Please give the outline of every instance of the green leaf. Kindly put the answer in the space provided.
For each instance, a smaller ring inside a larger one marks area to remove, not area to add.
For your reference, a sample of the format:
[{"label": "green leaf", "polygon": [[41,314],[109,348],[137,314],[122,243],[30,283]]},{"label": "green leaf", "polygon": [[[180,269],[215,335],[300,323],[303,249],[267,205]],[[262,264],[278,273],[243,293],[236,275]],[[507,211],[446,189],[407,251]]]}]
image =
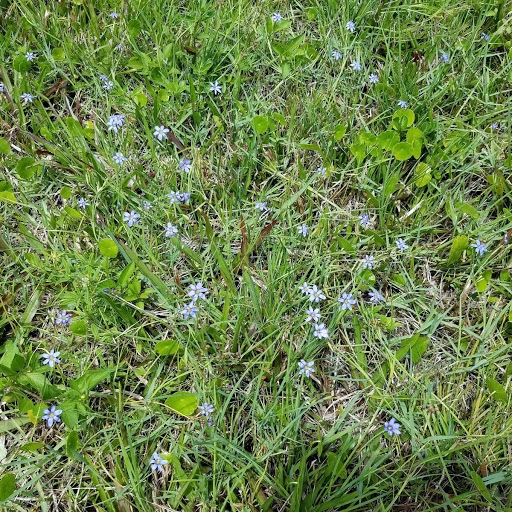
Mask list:
[{"label": "green leaf", "polygon": [[87,325],[86,321],[82,320],[75,320],[70,324],[69,328],[70,330],[73,334],[82,336],[86,334],[87,332]]},{"label": "green leaf", "polygon": [[432,179],[431,171],[431,167],[421,161],[416,167],[414,173],[414,182],[417,187],[423,187],[427,185]]},{"label": "green leaf", "polygon": [[[135,270],[135,263],[131,262],[123,269],[123,270],[120,275],[118,280],[118,284],[121,288],[122,287],[126,285],[133,274]],[[117,250],[117,245],[116,248]]]},{"label": "green leaf", "polygon": [[448,259],[446,264],[449,265],[455,263],[460,257],[465,250],[466,250],[469,245],[469,238],[465,235],[460,235],[453,240]]},{"label": "green leaf", "polygon": [[64,61],[66,57],[65,52],[62,48],[54,48],[52,51],[52,55],[53,59],[57,62]]},{"label": "green leaf", "polygon": [[478,219],[480,215],[478,211],[471,204],[464,202],[457,202],[455,205],[456,208],[463,213],[467,214],[469,216],[473,219],[476,220]]},{"label": "green leaf", "polygon": [[408,142],[397,142],[392,148],[392,153],[395,158],[400,161],[404,161],[407,160],[413,156],[414,150],[412,144]]},{"label": "green leaf", "polygon": [[508,403],[508,396],[504,387],[500,383],[495,380],[491,378],[487,378],[486,381],[487,386],[491,392],[494,399],[500,402],[504,403]]},{"label": "green leaf", "polygon": [[72,190],[68,187],[63,187],[60,192],[60,194],[62,198],[67,200],[71,198],[72,194]]},{"label": "green leaf", "polygon": [[350,151],[353,156],[357,159],[359,165],[362,161],[363,161],[366,155],[366,150],[367,152],[366,146],[363,144],[352,144],[350,147]]},{"label": "green leaf", "polygon": [[15,492],[16,488],[16,481],[14,473],[5,473],[0,482],[0,502],[4,502]]},{"label": "green leaf", "polygon": [[400,136],[394,131],[387,130],[378,135],[376,139],[376,143],[385,150],[390,150],[394,145],[400,141]]},{"label": "green leaf", "polygon": [[347,129],[345,125],[337,125],[334,132],[334,139],[337,141],[341,140],[344,136],[346,133]]},{"label": "green leaf", "polygon": [[399,130],[401,130],[409,127],[413,124],[415,119],[415,115],[413,111],[409,109],[401,109],[396,112],[392,115],[393,123],[393,127]]},{"label": "green leaf", "polygon": [[31,66],[31,62],[26,59],[24,55],[19,55],[14,59],[13,64],[14,69],[20,73],[24,73],[28,72]]},{"label": "green leaf", "polygon": [[74,390],[80,393],[87,393],[103,381],[107,379],[115,368],[113,367],[107,367],[102,369],[92,370],[87,370],[85,374],[78,378],[69,382],[69,386]]},{"label": "green leaf", "polygon": [[268,118],[264,116],[258,115],[253,118],[253,126],[257,134],[260,135],[266,132],[268,128],[269,123],[268,122]]},{"label": "green leaf", "polygon": [[14,194],[11,190],[2,190],[4,191],[0,191],[0,202],[13,203],[17,203],[16,198]]},{"label": "green leaf", "polygon": [[21,450],[29,452],[36,452],[45,448],[45,443],[41,442],[30,442],[21,446]]},{"label": "green leaf", "polygon": [[305,38],[304,34],[295,37],[290,40],[283,42],[277,42],[272,44],[272,48],[280,55],[284,57],[293,57],[296,52],[298,48],[303,42]]},{"label": "green leaf", "polygon": [[20,178],[24,180],[30,180],[34,174],[36,169],[37,165],[38,164],[34,165],[35,161],[32,157],[22,157],[18,162],[16,166],[16,171]]},{"label": "green leaf", "polygon": [[102,255],[108,258],[116,258],[118,254],[118,248],[116,243],[109,238],[105,238],[100,240],[98,244],[99,250]]},{"label": "green leaf", "polygon": [[177,392],[172,395],[166,400],[165,405],[169,407],[178,413],[185,416],[189,416],[194,413],[198,406],[198,401],[197,396],[191,393],[187,392]]},{"label": "green leaf", "polygon": [[44,400],[49,400],[61,394],[61,391],[50,383],[50,382],[43,373],[37,372],[30,372],[19,376],[18,381],[21,385],[29,385],[38,391],[41,395]]},{"label": "green leaf", "polygon": [[6,139],[0,137],[0,154],[9,154],[11,150],[10,146]]},{"label": "green leaf", "polygon": [[69,458],[70,457],[74,457],[76,452],[78,451],[79,443],[79,439],[78,434],[76,430],[73,430],[67,435],[66,440],[66,452]]},{"label": "green leaf", "polygon": [[481,494],[491,505],[493,501],[492,496],[483,480],[476,472],[472,471],[470,472],[471,478],[480,494]]},{"label": "green leaf", "polygon": [[430,341],[428,337],[421,337],[418,332],[415,335],[402,341],[400,349],[396,352],[396,356],[397,360],[403,359],[407,354],[411,353],[411,359],[413,363],[417,363],[425,352],[427,348]]},{"label": "green leaf", "polygon": [[336,454],[328,451],[327,456],[327,465],[324,475],[328,477],[335,476],[342,479],[347,479],[347,470],[341,458]]},{"label": "green leaf", "polygon": [[24,416],[22,417],[12,418],[8,420],[4,420],[0,421],[0,433],[7,432],[13,430],[18,430],[24,425],[30,422],[30,418]]},{"label": "green leaf", "polygon": [[422,131],[419,128],[415,127],[411,127],[407,132],[406,137],[406,141],[411,143],[416,140],[422,143],[424,139],[424,135]]},{"label": "green leaf", "polygon": [[61,417],[63,422],[68,428],[73,429],[77,427],[79,423],[79,414],[77,410],[73,408],[68,408],[70,409],[63,410]]},{"label": "green leaf", "polygon": [[76,219],[80,219],[82,218],[82,214],[80,212],[73,208],[68,206],[65,206],[64,209],[71,217]]},{"label": "green leaf", "polygon": [[158,354],[163,356],[175,354],[179,351],[179,343],[175,340],[164,340],[156,343],[155,349]]},{"label": "green leaf", "polygon": [[340,237],[338,235],[337,239],[338,247],[349,253],[354,253],[357,251],[356,250],[353,246],[346,238]]},{"label": "green leaf", "polygon": [[132,97],[134,101],[138,106],[145,107],[147,104],[147,98],[145,94],[141,92],[136,92]]},{"label": "green leaf", "polygon": [[128,24],[127,29],[128,33],[133,37],[135,38],[140,34],[141,30],[141,26],[140,22],[136,19],[132,19]]},{"label": "green leaf", "polygon": [[0,360],[0,369],[5,373],[17,372],[24,368],[25,364],[25,359],[21,354],[16,344],[12,341],[6,342],[4,352]]},{"label": "green leaf", "polygon": [[364,131],[366,132],[361,132],[359,135],[359,139],[361,143],[367,146],[371,146],[375,144],[377,139],[375,135],[370,132]]}]

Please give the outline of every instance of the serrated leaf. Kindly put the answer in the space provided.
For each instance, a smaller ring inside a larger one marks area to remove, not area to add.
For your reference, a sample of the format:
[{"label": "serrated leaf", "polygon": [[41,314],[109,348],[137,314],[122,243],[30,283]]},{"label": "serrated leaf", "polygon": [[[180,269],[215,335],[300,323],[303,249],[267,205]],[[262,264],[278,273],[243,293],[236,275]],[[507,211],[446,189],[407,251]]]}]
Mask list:
[{"label": "serrated leaf", "polygon": [[191,393],[187,392],[177,392],[172,395],[166,400],[165,405],[169,407],[178,413],[185,416],[189,416],[194,413],[198,406],[198,401],[197,396]]},{"label": "serrated leaf", "polygon": [[487,378],[486,381],[487,386],[493,397],[496,400],[503,403],[508,403],[508,396],[506,392],[504,387],[497,381],[491,378]]},{"label": "serrated leaf", "polygon": [[404,161],[409,159],[413,156],[414,150],[412,144],[408,142],[397,142],[392,148],[392,153],[395,158],[400,161]]},{"label": "serrated leaf", "polygon": [[11,150],[10,146],[6,139],[5,139],[2,137],[0,137],[0,154],[9,154]]},{"label": "serrated leaf", "polygon": [[73,334],[82,336],[86,334],[87,332],[87,325],[86,321],[82,320],[75,320],[70,324],[69,328],[70,330]]},{"label": "serrated leaf", "polygon": [[157,343],[155,347],[155,350],[158,354],[163,356],[175,354],[179,351],[179,343],[175,340],[164,340]]},{"label": "serrated leaf", "polygon": [[108,258],[113,258],[117,257],[118,253],[118,247],[116,243],[109,238],[105,238],[100,240],[98,244],[99,250],[102,255]]},{"label": "serrated leaf", "polygon": [[458,260],[462,254],[467,248],[469,245],[469,238],[465,235],[459,235],[453,240],[449,255],[447,262],[448,265],[452,264]]},{"label": "serrated leaf", "polygon": [[268,128],[269,124],[268,122],[268,118],[265,116],[258,115],[253,118],[253,126],[257,134],[260,135],[266,132]]},{"label": "serrated leaf", "polygon": [[16,479],[14,473],[7,473],[0,479],[0,502],[4,502],[15,492],[16,488]]}]

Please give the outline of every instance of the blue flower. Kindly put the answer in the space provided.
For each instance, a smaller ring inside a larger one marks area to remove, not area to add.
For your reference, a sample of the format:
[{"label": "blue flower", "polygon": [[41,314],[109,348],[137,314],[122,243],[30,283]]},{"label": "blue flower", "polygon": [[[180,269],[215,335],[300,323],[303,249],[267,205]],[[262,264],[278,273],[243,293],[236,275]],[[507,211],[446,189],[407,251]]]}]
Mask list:
[{"label": "blue flower", "polygon": [[173,237],[178,234],[178,230],[177,226],[173,225],[172,223],[168,223],[165,228],[165,234],[164,232],[165,237]]},{"label": "blue flower", "polygon": [[367,213],[363,213],[363,214],[359,216],[359,218],[361,225],[364,229],[366,229],[371,225],[371,221],[369,216]]},{"label": "blue flower", "polygon": [[51,368],[53,368],[55,364],[59,364],[61,361],[58,357],[60,354],[60,352],[55,352],[53,348],[47,353],[45,353],[40,356],[44,359],[43,364],[43,365],[47,365]]},{"label": "blue flower", "polygon": [[471,247],[475,248],[475,252],[480,256],[482,256],[486,253],[484,252],[488,252],[488,248],[487,248],[486,244],[477,239],[474,244],[471,244]]},{"label": "blue flower", "polygon": [[391,418],[390,421],[386,422],[384,428],[385,428],[385,432],[389,434],[390,438],[394,435],[398,436],[399,435],[401,434],[400,429],[400,424],[398,424],[394,418]]},{"label": "blue flower", "polygon": [[121,127],[125,124],[125,118],[124,114],[114,114],[109,117],[109,119],[107,124],[109,132],[111,130],[117,133]]},{"label": "blue flower", "polygon": [[149,211],[153,206],[152,205],[149,201],[145,200],[143,203],[143,208],[145,211]]},{"label": "blue flower", "polygon": [[310,291],[312,287],[306,282],[305,282],[301,285],[300,284],[299,289],[303,294],[308,295],[310,294]]},{"label": "blue flower", "polygon": [[332,50],[332,56],[335,61],[341,60],[342,58],[342,54],[337,50]]},{"label": "blue flower", "polygon": [[405,250],[409,248],[409,247],[405,241],[401,238],[400,238],[396,241],[396,245],[401,254],[402,253],[405,251],[403,250]]},{"label": "blue flower", "polygon": [[132,210],[132,211],[123,213],[123,220],[128,223],[128,226],[131,227],[135,224],[136,225],[140,224],[139,223],[140,214],[139,214]]},{"label": "blue flower", "polygon": [[5,90],[5,86],[3,82],[0,82],[0,95],[2,92],[3,94]]},{"label": "blue flower", "polygon": [[44,409],[43,411],[44,415],[43,415],[42,419],[47,421],[47,426],[51,428],[54,423],[58,423],[62,421],[61,420],[60,415],[61,415],[63,411],[61,410],[56,410],[56,406],[52,405],[49,409]]},{"label": "blue flower", "polygon": [[397,102],[399,107],[404,109],[408,108],[408,104],[407,101],[402,100],[398,100],[398,102]]},{"label": "blue flower", "polygon": [[21,93],[20,99],[22,100],[23,104],[24,105],[25,105],[32,102],[34,100],[35,96],[31,94],[27,93],[23,93],[22,95]]},{"label": "blue flower", "polygon": [[267,202],[256,202],[255,204],[255,208],[263,212],[267,210]]},{"label": "blue flower", "polygon": [[114,154],[113,159],[114,162],[119,165],[123,165],[128,160],[122,153],[118,152]]},{"label": "blue flower", "polygon": [[490,40],[490,36],[486,33],[484,31],[481,35],[481,39],[482,39],[488,42]]},{"label": "blue flower", "polygon": [[178,200],[186,204],[187,203],[190,201],[191,193],[189,192],[181,192],[179,193],[178,194]]},{"label": "blue flower", "polygon": [[202,415],[208,418],[209,417],[214,413],[214,407],[213,405],[206,402],[203,403],[203,404],[198,407]]},{"label": "blue flower", "polygon": [[120,44],[119,43],[116,47],[117,52],[118,51],[122,51],[123,50],[123,46]]},{"label": "blue flower", "polygon": [[271,16],[271,20],[275,23],[281,22],[283,19],[283,18],[280,12],[274,12]]},{"label": "blue flower", "polygon": [[33,62],[35,60],[36,56],[36,54],[32,52],[27,52],[25,55],[26,60],[30,62]]},{"label": "blue flower", "polygon": [[158,470],[161,474],[163,471],[163,466],[167,464],[169,462],[156,452],[154,452],[150,461],[150,464],[152,471]]},{"label": "blue flower", "polygon": [[357,61],[352,61],[350,65],[351,68],[355,71],[361,71],[362,69],[362,65]]},{"label": "blue flower", "polygon": [[348,21],[345,26],[348,31],[352,33],[355,31],[355,23],[352,21]]},{"label": "blue flower", "polygon": [[191,160],[187,158],[182,158],[178,163],[180,170],[188,173],[192,168]]},{"label": "blue flower", "polygon": [[109,14],[109,17],[113,19],[117,19],[119,16],[117,12],[115,11],[114,11]]},{"label": "blue flower", "polygon": [[375,84],[379,82],[379,78],[377,74],[373,73],[372,72],[369,76],[369,81],[371,84]]},{"label": "blue flower", "polygon": [[179,197],[180,193],[175,191],[171,191],[167,196],[169,199],[171,204],[177,204],[180,202],[180,198]]},{"label": "blue flower", "polygon": [[317,287],[316,285],[311,285],[313,286],[310,286],[307,292],[309,295],[309,301],[317,303],[321,300],[326,299],[326,297],[322,290]]},{"label": "blue flower", "polygon": [[77,199],[77,204],[79,208],[84,209],[89,205],[89,203],[87,199],[82,197],[79,197],[78,201]]},{"label": "blue flower", "polygon": [[318,338],[320,339],[325,338],[329,338],[328,329],[326,328],[324,323],[319,324],[315,323],[314,326],[314,331],[313,335]]},{"label": "blue flower", "polygon": [[499,124],[498,122],[494,122],[491,124],[491,128],[495,130],[499,129]]},{"label": "blue flower", "polygon": [[326,175],[327,168],[321,166],[317,168],[316,173],[317,174],[322,177],[325,177]]},{"label": "blue flower", "polygon": [[196,316],[199,310],[199,308],[195,306],[195,302],[193,301],[188,304],[184,306],[184,307],[180,312],[184,318],[186,320],[191,317],[192,318],[196,318]]},{"label": "blue flower", "polygon": [[320,311],[319,308],[313,309],[313,307],[309,306],[306,312],[307,315],[306,320],[308,322],[312,322],[316,323],[321,317]]},{"label": "blue flower", "polygon": [[366,269],[373,269],[375,263],[374,258],[372,255],[367,255],[361,260],[362,262],[362,267]]},{"label": "blue flower", "polygon": [[341,308],[343,310],[353,310],[352,306],[356,304],[356,300],[353,297],[351,293],[343,292],[341,297],[339,299],[338,297],[338,302],[342,305]]},{"label": "blue flower", "polygon": [[167,138],[167,134],[170,130],[162,125],[159,126],[155,126],[153,135],[160,141],[161,141]]},{"label": "blue flower", "polygon": [[55,322],[57,325],[61,325],[66,326],[70,324],[71,323],[72,315],[65,310],[61,310],[56,316]]},{"label": "blue flower", "polygon": [[189,291],[187,294],[191,299],[193,303],[199,299],[207,300],[206,299],[206,295],[204,294],[208,293],[208,289],[203,286],[201,281],[199,281],[194,284],[189,285]]},{"label": "blue flower", "polygon": [[304,375],[309,378],[315,371],[314,367],[314,361],[307,362],[303,359],[301,359],[298,364],[299,368],[299,375],[305,374]]},{"label": "blue flower", "polygon": [[113,88],[114,84],[112,81],[108,80],[103,83],[103,88],[108,91],[109,91]]},{"label": "blue flower", "polygon": [[299,234],[300,234],[304,237],[306,237],[308,235],[309,231],[310,228],[305,224],[303,224],[297,228]]},{"label": "blue flower", "polygon": [[216,81],[214,82],[210,82],[210,91],[214,93],[214,95],[220,95],[222,92],[222,86]]},{"label": "blue flower", "polygon": [[382,294],[376,290],[373,290],[368,293],[370,302],[375,304],[379,304],[379,303],[384,301],[384,298]]},{"label": "blue flower", "polygon": [[442,53],[441,56],[441,60],[446,63],[448,63],[450,59],[450,58],[447,53]]}]

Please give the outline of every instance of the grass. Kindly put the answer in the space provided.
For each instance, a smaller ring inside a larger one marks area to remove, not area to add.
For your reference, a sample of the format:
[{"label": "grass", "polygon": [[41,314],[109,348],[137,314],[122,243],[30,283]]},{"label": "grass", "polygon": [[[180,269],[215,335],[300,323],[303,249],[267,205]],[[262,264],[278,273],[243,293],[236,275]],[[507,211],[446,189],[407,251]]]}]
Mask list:
[{"label": "grass", "polygon": [[[189,511],[512,511],[511,434],[512,257],[506,234],[512,236],[510,94],[512,32],[505,2],[430,0],[416,4],[371,0],[359,5],[335,0],[300,2],[199,1],[55,2],[0,1],[0,162],[1,338],[0,503],[6,510]],[[209,291],[195,318],[183,318],[189,286],[201,280]],[[330,337],[318,339],[305,319],[308,306],[319,308]],[[322,289],[327,298],[315,305],[298,288],[306,282]],[[48,427],[43,410],[55,404],[63,421]],[[358,300],[352,311],[342,309],[337,300],[345,291]],[[191,192],[189,203],[169,204],[168,192]],[[117,133],[107,127],[110,115],[124,114],[126,122]],[[50,369],[40,357],[54,348],[62,362]],[[383,425],[393,417],[400,425],[400,435],[387,436]],[[298,373],[301,359],[315,362],[311,378]],[[133,211],[141,215],[139,224],[129,227],[122,214]],[[169,128],[169,138],[161,141],[152,135],[157,125]],[[73,315],[70,326],[55,323],[62,309]],[[154,452],[166,461],[161,471],[150,469]],[[178,162],[185,157],[192,160],[191,172],[179,171]],[[382,293],[385,302],[376,305],[369,300],[372,289]],[[179,227],[176,237],[163,236],[168,222]],[[209,419],[197,407],[205,402],[215,406]],[[489,250],[480,256],[471,245],[482,240]],[[364,270],[361,259],[372,254],[376,266]],[[112,161],[118,151],[129,159],[123,166]],[[215,80],[223,87],[220,96],[209,90]],[[366,212],[372,222],[365,229],[359,218]],[[400,237],[409,246],[401,253],[395,243]],[[33,101],[23,105],[22,93],[33,94]],[[306,237],[297,232],[302,223],[310,228]],[[344,28],[350,19],[356,24],[354,34]],[[369,73],[377,73],[380,82],[369,84]],[[284,21],[271,22],[272,13],[280,12]],[[360,61],[361,73],[349,66]]]}]

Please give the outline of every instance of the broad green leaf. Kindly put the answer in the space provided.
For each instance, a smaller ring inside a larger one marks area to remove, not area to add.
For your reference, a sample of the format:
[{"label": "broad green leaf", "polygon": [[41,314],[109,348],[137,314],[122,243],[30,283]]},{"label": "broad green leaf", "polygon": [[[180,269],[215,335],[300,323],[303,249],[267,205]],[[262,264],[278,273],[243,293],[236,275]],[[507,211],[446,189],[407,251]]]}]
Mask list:
[{"label": "broad green leaf", "polygon": [[424,135],[422,131],[418,128],[416,127],[411,127],[407,132],[406,137],[406,141],[411,143],[415,140],[417,140],[421,143],[422,143],[424,139]]},{"label": "broad green leaf", "polygon": [[15,492],[16,488],[16,482],[15,475],[11,472],[4,474],[0,481],[0,502],[4,502]]},{"label": "broad green leaf", "polygon": [[66,440],[66,452],[69,458],[70,457],[74,457],[76,451],[77,452],[78,451],[79,443],[79,439],[78,434],[76,430],[73,430],[67,435]]},{"label": "broad green leaf", "polygon": [[486,383],[494,399],[503,403],[508,403],[508,396],[506,392],[504,387],[497,381],[491,378],[487,378]]},{"label": "broad green leaf", "polygon": [[418,140],[413,140],[411,144],[412,144],[413,151],[413,155],[416,159],[420,158],[421,154],[422,145],[420,141]]},{"label": "broad green leaf", "polygon": [[298,48],[303,42],[306,37],[302,34],[285,42],[277,42],[272,44],[272,47],[279,55],[287,57],[293,57],[293,56]]},{"label": "broad green leaf", "polygon": [[71,217],[76,219],[80,219],[82,218],[82,214],[80,212],[73,208],[68,206],[65,206],[64,209]]},{"label": "broad green leaf", "polygon": [[347,476],[347,470],[344,464],[342,459],[336,454],[328,451],[327,456],[327,466],[325,469],[324,476],[330,477],[333,475],[344,480]]},{"label": "broad green leaf", "polygon": [[177,392],[172,395],[166,400],[165,405],[169,407],[178,413],[185,416],[189,416],[194,413],[198,406],[198,401],[197,396],[191,393],[187,392]]},{"label": "broad green leaf", "polygon": [[77,410],[73,408],[70,408],[63,410],[61,417],[61,418],[63,422],[68,428],[73,429],[77,427],[79,423],[79,414]]},{"label": "broad green leaf", "polygon": [[41,442],[30,442],[21,446],[21,450],[29,452],[36,452],[45,448],[45,443]]},{"label": "broad green leaf", "polygon": [[13,203],[17,203],[16,198],[14,193],[10,190],[2,190],[4,191],[0,191],[0,202]]},{"label": "broad green leaf", "polygon": [[139,106],[143,107],[147,105],[147,98],[145,94],[141,92],[137,92],[132,96],[135,103]]},{"label": "broad green leaf", "polygon": [[64,61],[66,57],[65,52],[62,48],[54,48],[52,51],[52,56],[55,61],[58,62]]},{"label": "broad green leaf", "polygon": [[28,72],[31,67],[31,62],[26,59],[25,55],[19,55],[14,59],[13,64],[13,68],[20,73],[24,73]]},{"label": "broad green leaf", "polygon": [[452,264],[458,260],[462,254],[467,248],[469,245],[469,238],[465,235],[460,235],[453,240],[449,255],[447,262],[448,265]]},{"label": "broad green leaf", "polygon": [[350,253],[354,253],[357,251],[356,250],[353,246],[346,238],[340,237],[338,235],[337,239],[338,247],[343,250]]},{"label": "broad green leaf", "polygon": [[334,139],[338,141],[342,139],[346,133],[347,129],[345,125],[337,125],[334,132]]},{"label": "broad green leaf", "polygon": [[86,321],[82,320],[75,320],[70,324],[69,328],[70,330],[73,334],[82,336],[86,334],[87,332],[87,325]]},{"label": "broad green leaf", "polygon": [[[120,275],[118,281],[118,285],[121,287],[125,286],[128,282],[133,274],[135,270],[135,263],[131,262],[123,269],[123,270]],[[117,245],[116,248],[117,250]]]},{"label": "broad green leaf", "polygon": [[26,417],[18,417],[16,418],[12,418],[8,420],[0,420],[0,433],[7,432],[13,430],[20,430],[21,426],[31,422],[30,418]]},{"label": "broad green leaf", "polygon": [[399,142],[392,147],[392,153],[395,158],[400,161],[405,161],[412,157],[414,152],[412,144],[408,142]]},{"label": "broad green leaf", "polygon": [[401,109],[394,113],[392,117],[393,121],[393,125],[396,129],[401,130],[409,127],[413,124],[415,119],[415,115],[413,111],[409,109]]},{"label": "broad green leaf", "polygon": [[308,150],[321,152],[321,148],[319,144],[304,143],[300,142],[302,143],[298,143],[298,147],[299,147],[302,149]]},{"label": "broad green leaf", "polygon": [[85,374],[80,377],[69,382],[69,386],[76,391],[83,393],[87,393],[103,381],[107,379],[114,370],[114,367],[107,367],[102,369],[92,370],[87,370]]},{"label": "broad green leaf", "polygon": [[167,355],[176,354],[179,349],[179,343],[175,340],[164,340],[156,343],[155,349],[158,354],[163,356]]},{"label": "broad green leaf", "polygon": [[25,359],[21,354],[16,344],[12,341],[5,342],[4,352],[0,360],[0,368],[5,374],[6,370],[8,373],[15,372],[19,371],[24,368],[25,364]]},{"label": "broad green leaf", "polygon": [[396,356],[397,360],[403,359],[407,354],[411,353],[411,359],[413,363],[417,363],[425,352],[427,348],[430,341],[428,337],[420,336],[418,332],[415,335],[402,341],[400,349],[396,352]]},{"label": "broad green leaf", "polygon": [[400,138],[397,132],[389,130],[378,135],[376,139],[376,143],[385,150],[390,150],[394,145],[400,141]]},{"label": "broad green leaf", "polygon": [[427,185],[432,179],[431,171],[431,167],[421,161],[416,167],[414,173],[414,180],[416,187],[423,187]]},{"label": "broad green leaf", "polygon": [[24,180],[30,180],[34,174],[36,170],[37,165],[34,159],[30,157],[22,157],[18,162],[16,166],[16,171],[20,178]]},{"label": "broad green leaf", "polygon": [[109,238],[105,238],[100,240],[98,244],[99,250],[102,255],[108,258],[116,258],[118,254],[118,248],[116,243]]},{"label": "broad green leaf", "polygon": [[[486,485],[482,478],[474,471],[471,471],[470,473],[472,481],[473,481],[479,493],[491,504],[493,503],[493,498]],[[483,507],[486,508],[488,507]]]},{"label": "broad green leaf", "polygon": [[141,26],[140,21],[136,19],[132,19],[128,24],[127,29],[128,33],[133,37],[135,38],[140,34],[141,30]]},{"label": "broad green leaf", "polygon": [[43,373],[37,372],[30,372],[19,376],[18,381],[21,385],[29,385],[38,391],[41,395],[44,400],[49,400],[61,394],[60,390],[54,386],[50,382]]},{"label": "broad green leaf", "polygon": [[63,187],[60,192],[60,194],[62,198],[67,200],[71,198],[72,194],[72,190],[68,187]]},{"label": "broad green leaf", "polygon": [[267,130],[269,125],[268,120],[269,119],[265,116],[258,115],[253,118],[253,126],[255,130],[258,135],[265,133]]},{"label": "broad green leaf", "polygon": [[366,155],[367,150],[365,145],[363,144],[352,144],[349,149],[350,149],[351,154],[357,159],[359,165],[362,161],[363,161]]},{"label": "broad green leaf", "polygon": [[9,144],[6,139],[5,139],[2,137],[0,137],[0,154],[6,154],[10,153],[11,149]]},{"label": "broad green leaf", "polygon": [[458,210],[470,216],[474,220],[478,219],[480,215],[478,211],[471,204],[464,202],[456,202],[455,206]]},{"label": "broad green leaf", "polygon": [[367,146],[371,146],[375,144],[376,142],[376,136],[370,132],[366,131],[365,132],[361,132],[359,135],[359,139],[361,143]]}]

